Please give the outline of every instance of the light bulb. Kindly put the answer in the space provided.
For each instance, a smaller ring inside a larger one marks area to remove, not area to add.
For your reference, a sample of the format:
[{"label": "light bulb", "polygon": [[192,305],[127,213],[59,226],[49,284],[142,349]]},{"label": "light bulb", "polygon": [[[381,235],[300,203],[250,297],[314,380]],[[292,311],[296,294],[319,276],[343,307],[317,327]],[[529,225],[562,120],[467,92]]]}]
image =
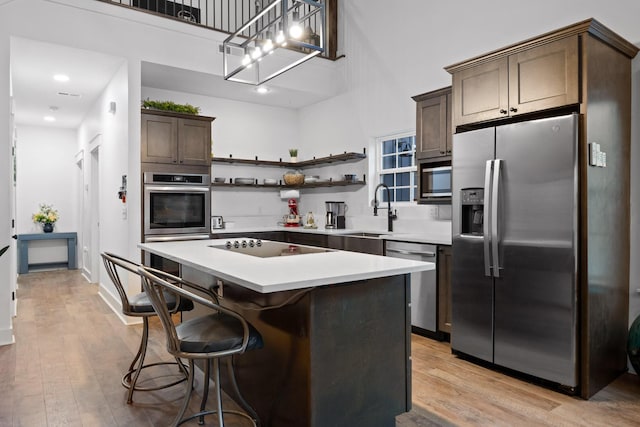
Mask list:
[{"label": "light bulb", "polygon": [[262,52],[260,48],[261,47],[256,47],[252,50],[251,54],[251,58],[255,60],[256,59],[260,58],[262,56]]},{"label": "light bulb", "polygon": [[303,30],[301,26],[296,22],[290,27],[289,31],[289,35],[293,38],[298,39],[302,36],[303,32]]},{"label": "light bulb", "polygon": [[272,51],[274,47],[273,41],[270,39],[266,39],[262,47],[262,50],[266,53],[268,53]]},{"label": "light bulb", "polygon": [[283,31],[281,29],[277,34],[275,40],[277,44],[282,45],[286,45],[286,39]]},{"label": "light bulb", "polygon": [[297,39],[301,37],[303,33],[303,29],[300,24],[298,20],[299,20],[299,13],[296,9],[292,14],[292,23],[289,29],[289,34],[292,38]]},{"label": "light bulb", "polygon": [[245,54],[242,60],[242,65],[245,66],[250,65],[251,61],[251,58],[249,54]]}]

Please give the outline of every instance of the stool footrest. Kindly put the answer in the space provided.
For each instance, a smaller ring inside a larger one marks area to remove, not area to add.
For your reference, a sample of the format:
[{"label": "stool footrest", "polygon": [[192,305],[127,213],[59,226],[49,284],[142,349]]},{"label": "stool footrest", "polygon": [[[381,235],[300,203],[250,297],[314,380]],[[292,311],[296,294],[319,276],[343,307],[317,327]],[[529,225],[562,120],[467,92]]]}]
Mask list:
[{"label": "stool footrest", "polygon": [[[145,387],[141,387],[137,385],[134,388],[135,391],[153,391],[171,387],[175,385],[179,384],[187,380],[189,376],[184,376],[184,372],[188,372],[188,368],[185,364],[181,364],[183,369],[180,370],[180,374],[183,375],[182,377],[170,383],[160,385],[156,386]],[[136,369],[130,369],[122,378],[121,384],[126,388],[129,389],[131,388],[131,376],[136,373]],[[146,368],[163,365],[178,365],[178,362],[160,362],[142,366],[141,370],[144,370]]]}]

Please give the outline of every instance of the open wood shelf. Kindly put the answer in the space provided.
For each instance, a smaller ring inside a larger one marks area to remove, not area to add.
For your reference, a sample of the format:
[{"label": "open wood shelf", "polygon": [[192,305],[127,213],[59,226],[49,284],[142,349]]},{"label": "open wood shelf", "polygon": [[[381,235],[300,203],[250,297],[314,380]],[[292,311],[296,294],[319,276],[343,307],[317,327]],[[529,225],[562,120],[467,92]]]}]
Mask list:
[{"label": "open wood shelf", "polygon": [[309,167],[332,163],[341,161],[344,162],[360,160],[366,158],[366,153],[344,152],[345,153],[334,155],[330,155],[326,157],[317,158],[296,162],[290,162],[279,160],[280,161],[263,160],[259,160],[256,155],[256,159],[242,159],[230,157],[212,157],[212,163],[228,163],[247,164],[261,166],[269,166],[293,168],[299,169]]},{"label": "open wood shelf", "polygon": [[366,181],[362,180],[354,181],[344,181],[346,180],[336,181],[331,180],[327,182],[309,183],[297,186],[281,184],[246,184],[224,183],[212,183],[211,186],[218,188],[231,187],[235,188],[239,187],[254,188],[281,189],[293,189],[316,188],[342,186],[353,186],[351,185],[359,186],[366,185]]}]

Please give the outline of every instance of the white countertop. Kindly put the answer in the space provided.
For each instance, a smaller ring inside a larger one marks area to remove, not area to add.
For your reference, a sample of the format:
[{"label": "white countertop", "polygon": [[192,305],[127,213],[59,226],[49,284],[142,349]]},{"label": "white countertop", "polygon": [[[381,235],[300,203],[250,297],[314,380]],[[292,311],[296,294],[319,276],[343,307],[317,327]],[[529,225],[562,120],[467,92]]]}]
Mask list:
[{"label": "white countertop", "polygon": [[142,249],[247,288],[262,293],[266,293],[307,288],[396,275],[435,269],[435,263],[414,261],[346,251],[337,251],[268,258],[261,258],[208,246],[225,244],[227,239],[198,240],[144,243],[137,245]]},{"label": "white countertop", "polygon": [[390,232],[366,229],[326,229],[324,228],[310,229],[299,227],[270,226],[272,227],[251,227],[227,228],[214,230],[214,233],[252,233],[259,232],[282,231],[314,234],[333,235],[340,235],[365,232],[368,233],[380,233],[380,239],[421,243],[429,243],[439,245],[451,245],[451,234],[446,234]]}]

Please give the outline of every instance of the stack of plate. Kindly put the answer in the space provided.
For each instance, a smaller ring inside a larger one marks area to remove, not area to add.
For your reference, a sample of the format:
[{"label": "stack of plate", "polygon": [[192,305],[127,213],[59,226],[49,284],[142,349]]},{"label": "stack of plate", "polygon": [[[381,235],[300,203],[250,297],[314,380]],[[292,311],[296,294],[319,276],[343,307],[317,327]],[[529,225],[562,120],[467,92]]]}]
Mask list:
[{"label": "stack of plate", "polygon": [[255,183],[255,182],[254,178],[235,178],[234,182],[235,184],[239,184],[250,185]]},{"label": "stack of plate", "polygon": [[304,181],[305,184],[314,183],[318,182],[319,180],[319,176],[305,176]]}]

